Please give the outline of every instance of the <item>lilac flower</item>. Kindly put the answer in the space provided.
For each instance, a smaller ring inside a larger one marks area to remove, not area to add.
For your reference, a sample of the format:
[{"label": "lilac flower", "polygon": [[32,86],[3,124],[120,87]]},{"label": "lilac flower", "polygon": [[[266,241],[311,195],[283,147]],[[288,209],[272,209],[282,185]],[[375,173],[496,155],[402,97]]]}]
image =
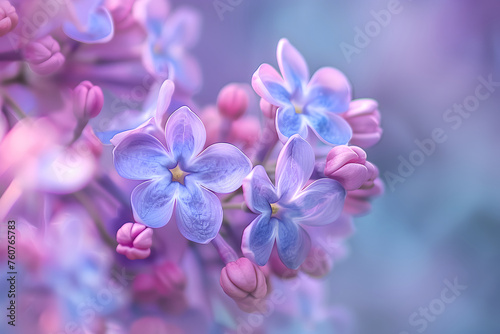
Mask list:
[{"label": "lilac flower", "polygon": [[215,193],[229,193],[240,187],[244,178],[251,171],[251,161],[235,146],[225,143],[218,143],[210,146],[202,152],[206,138],[206,133],[202,121],[187,107],[182,107],[171,115],[167,122],[165,131],[166,147],[155,137],[146,133],[132,133],[121,141],[114,150],[115,167],[120,175],[128,179],[145,181],[134,189],[131,196],[132,206],[135,220],[147,226],[157,228],[165,225],[170,219],[174,211],[179,230],[189,240],[200,243],[207,243],[217,235],[222,222],[222,206]]},{"label": "lilac flower", "polygon": [[104,0],[74,0],[72,1],[66,1],[70,19],[65,21],[63,24],[63,32],[69,37],[77,41],[85,43],[105,43],[111,40],[114,34],[114,28],[112,16],[104,6]]},{"label": "lilac flower", "polygon": [[180,8],[169,14],[168,5],[160,1],[153,1],[149,0],[138,15],[148,31],[148,37],[144,51],[143,58],[146,68],[152,73],[159,75],[168,73],[168,77],[174,81],[178,89],[189,95],[197,91],[201,84],[201,70],[196,60],[189,54],[188,50],[194,46],[197,42],[200,29],[199,25],[200,19],[198,13],[188,8]]},{"label": "lilac flower", "polygon": [[297,269],[308,255],[311,243],[309,235],[300,225],[320,226],[331,223],[338,218],[342,210],[346,193],[343,187],[336,181],[329,179],[318,179],[303,189],[312,174],[314,166],[314,153],[312,147],[298,135],[293,135],[288,141],[280,153],[277,161],[276,172],[276,188],[271,182],[262,166],[256,166],[243,182],[245,200],[249,209],[259,215],[244,231],[242,243],[242,250],[245,255],[260,265],[266,265],[276,240],[279,257],[286,266],[292,269]]},{"label": "lilac flower", "polygon": [[299,134],[306,139],[310,127],[318,138],[328,145],[340,145],[347,144],[352,135],[352,131],[348,123],[338,114],[348,110],[351,99],[351,87],[346,77],[339,70],[329,67],[320,68],[309,80],[309,71],[306,63],[301,54],[285,39],[281,39],[278,44],[277,53],[278,63],[282,76],[269,64],[262,64],[253,75],[252,84],[255,91],[264,99],[273,105],[279,107],[276,113],[276,126],[279,137],[283,141],[295,134]]}]

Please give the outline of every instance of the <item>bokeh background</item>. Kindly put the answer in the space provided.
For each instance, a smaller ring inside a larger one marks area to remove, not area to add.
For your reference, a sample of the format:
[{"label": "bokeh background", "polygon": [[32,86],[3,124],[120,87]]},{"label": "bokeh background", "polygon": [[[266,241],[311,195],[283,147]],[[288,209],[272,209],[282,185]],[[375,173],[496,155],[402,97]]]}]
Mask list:
[{"label": "bokeh background", "polygon": [[379,100],[384,134],[381,143],[368,150],[369,158],[379,166],[382,175],[387,172],[397,173],[401,156],[406,159],[418,148],[414,141],[428,139],[435,128],[443,128],[447,141],[437,145],[436,150],[402,182],[387,188],[385,196],[375,201],[372,214],[355,220],[357,231],[348,243],[350,254],[343,262],[339,263],[328,278],[327,293],[332,305],[342,305],[351,314],[354,333],[417,333],[416,327],[410,325],[409,316],[439,298],[447,280],[467,286],[464,292],[427,326],[424,333],[491,334],[500,333],[500,270],[500,189],[499,166],[500,87],[454,129],[444,120],[445,111],[474,94],[480,76],[500,82],[500,2],[496,0],[400,0],[401,11],[363,48],[348,61],[340,46],[343,42],[354,46],[355,28],[364,29],[367,23],[374,20],[372,12],[387,9],[389,1],[367,0],[342,1],[254,0],[234,1],[233,10],[224,12],[221,20],[212,1],[178,0],[173,4],[188,4],[202,11],[203,27],[201,38],[194,52],[201,63],[205,80],[211,82],[195,97],[201,102],[213,102],[220,88],[230,81],[249,82],[252,74],[262,61],[275,65],[275,46],[280,38],[286,37],[303,53],[313,71],[323,66],[335,66],[345,73],[353,85],[355,98],[370,97]]}]

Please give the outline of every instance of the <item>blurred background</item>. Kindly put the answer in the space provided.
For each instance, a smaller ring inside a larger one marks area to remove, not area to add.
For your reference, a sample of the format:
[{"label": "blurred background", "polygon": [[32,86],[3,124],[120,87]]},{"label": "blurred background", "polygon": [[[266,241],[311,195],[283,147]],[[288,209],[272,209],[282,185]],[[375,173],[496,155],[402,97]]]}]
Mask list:
[{"label": "blurred background", "polygon": [[[493,87],[490,96],[476,104],[473,97],[482,79],[500,82],[500,2],[496,0],[480,0],[322,1],[260,0],[220,1],[228,6],[218,12],[214,1],[176,0],[173,4],[188,4],[200,10],[203,17],[202,35],[194,52],[201,64],[204,80],[210,83],[194,98],[203,103],[213,102],[220,88],[232,81],[249,83],[256,68],[264,61],[276,66],[275,47],[280,38],[285,37],[300,50],[308,62],[311,72],[323,66],[333,66],[344,72],[351,81],[355,98],[371,97],[379,101],[384,134],[380,143],[367,151],[369,158],[378,165],[386,185],[386,195],[375,201],[372,213],[355,221],[357,231],[349,241],[349,256],[339,264],[328,277],[327,294],[331,305],[342,305],[350,314],[354,333],[500,333],[500,291],[500,230],[499,125],[500,87]],[[446,140],[436,144],[435,150],[428,155],[413,153],[420,148],[415,142],[432,138],[433,129],[442,129]],[[459,284],[462,290],[451,303],[436,302],[447,285]],[[418,165],[402,176],[397,173],[402,160],[409,161],[411,155]],[[426,324],[410,324],[410,316],[416,311],[413,320],[426,319],[420,313],[424,307],[432,309]],[[465,102],[470,104],[462,116],[452,110]],[[394,11],[385,21],[379,17],[390,9]],[[372,28],[364,39],[357,34]],[[383,24],[374,24],[378,16]]]}]

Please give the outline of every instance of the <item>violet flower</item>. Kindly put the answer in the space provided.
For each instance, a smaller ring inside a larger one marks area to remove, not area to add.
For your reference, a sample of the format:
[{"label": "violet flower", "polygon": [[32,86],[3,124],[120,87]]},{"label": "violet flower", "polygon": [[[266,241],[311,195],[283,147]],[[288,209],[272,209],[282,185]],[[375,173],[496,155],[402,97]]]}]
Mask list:
[{"label": "violet flower", "polygon": [[248,208],[259,215],[244,231],[242,243],[242,250],[245,255],[261,266],[267,263],[275,241],[280,259],[289,269],[297,269],[308,255],[311,244],[309,235],[300,225],[320,226],[331,223],[337,219],[342,210],[346,192],[339,182],[329,179],[318,179],[303,189],[312,174],[315,162],[313,149],[307,142],[298,135],[294,135],[288,141],[280,153],[277,161],[276,172],[276,188],[271,182],[262,166],[256,166],[243,183],[244,196]]},{"label": "violet flower", "polygon": [[334,145],[343,145],[348,143],[352,135],[351,126],[338,114],[348,110],[351,99],[351,87],[346,77],[339,70],[329,67],[324,67],[318,70],[310,80],[308,66],[301,54],[285,39],[281,39],[278,44],[277,51],[277,58],[281,76],[270,64],[262,64],[253,75],[252,85],[257,94],[271,104],[278,107],[276,114],[276,126],[279,137],[283,141],[295,134],[300,134],[303,138],[307,138],[308,128],[312,130],[320,140],[327,144]]},{"label": "violet flower", "polygon": [[229,193],[240,187],[244,178],[251,171],[251,162],[237,147],[226,143],[218,143],[210,146],[202,152],[206,138],[206,133],[202,121],[187,107],[182,107],[171,115],[167,122],[165,131],[166,147],[154,136],[144,133],[132,133],[121,141],[114,150],[114,160],[116,169],[121,176],[133,180],[146,180],[132,191],[131,200],[134,217],[136,221],[153,228],[161,227],[168,223],[174,211],[179,230],[189,240],[200,243],[207,243],[217,235],[222,222],[222,207],[218,197],[212,192]]},{"label": "violet flower", "polygon": [[104,5],[104,0],[75,0],[66,2],[69,14],[69,19],[64,22],[62,27],[65,34],[69,37],[77,41],[84,43],[105,43],[110,41],[114,35],[114,30],[113,19],[110,13]]},{"label": "violet flower", "polygon": [[176,85],[183,93],[190,94],[195,92],[200,88],[201,82],[201,70],[196,60],[188,51],[196,44],[200,30],[200,18],[197,12],[189,8],[180,8],[171,13],[168,4],[162,1],[156,1],[148,0],[142,8],[139,8],[137,15],[144,25],[148,32],[148,36],[144,50],[143,57],[144,64],[151,73],[162,76],[168,73],[168,78],[174,81]]}]

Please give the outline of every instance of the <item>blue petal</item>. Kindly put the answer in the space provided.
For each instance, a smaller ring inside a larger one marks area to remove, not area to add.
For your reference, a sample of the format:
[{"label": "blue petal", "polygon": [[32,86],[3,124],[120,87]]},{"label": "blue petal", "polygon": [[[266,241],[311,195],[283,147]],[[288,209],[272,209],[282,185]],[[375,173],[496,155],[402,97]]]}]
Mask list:
[{"label": "blue petal", "polygon": [[73,20],[75,22],[66,21],[63,25],[63,30],[66,35],[74,40],[86,43],[105,43],[111,40],[114,35],[114,26],[112,17],[108,10],[103,6],[95,8],[95,6],[89,5],[84,1],[79,1],[74,4],[74,11],[77,13]]},{"label": "blue petal", "polygon": [[308,137],[307,136],[307,125],[303,115],[296,113],[295,109],[292,104],[287,106],[278,108],[276,115],[276,124],[277,130],[279,137],[282,142],[286,142],[288,138],[296,134],[298,134],[304,138]]},{"label": "blue petal", "polygon": [[329,67],[325,67],[318,70],[313,76],[307,87],[306,108],[309,107],[323,111],[335,112],[336,113],[347,111],[351,100],[351,86],[344,74],[336,69]]},{"label": "blue petal", "polygon": [[222,223],[223,213],[220,201],[216,195],[193,182],[187,176],[185,186],[179,186],[179,193],[176,208],[176,218],[178,227],[183,236],[189,240],[195,242],[205,244],[211,241],[218,233]]},{"label": "blue petal", "polygon": [[125,178],[135,180],[146,180],[170,174],[168,169],[175,167],[175,163],[159,140],[149,134],[139,133],[133,133],[122,140],[113,151],[115,168],[120,175]]},{"label": "blue petal", "polygon": [[257,94],[275,106],[280,106],[289,105],[291,95],[285,87],[285,83],[277,71],[271,66],[267,64],[262,64],[253,75],[252,80],[252,86]]},{"label": "blue petal", "polygon": [[276,239],[278,254],[284,265],[291,269],[297,269],[305,260],[309,252],[311,245],[311,241],[307,232],[301,227],[299,225],[289,221],[283,221],[279,220],[278,234]]},{"label": "blue petal", "polygon": [[170,175],[163,178],[147,181],[137,186],[133,191],[131,195],[131,202],[135,221],[150,227],[155,228],[161,227],[167,224],[172,215],[179,182],[171,182]]},{"label": "blue petal", "polygon": [[192,174],[192,179],[209,189],[217,193],[226,193],[233,192],[241,186],[244,178],[250,173],[252,166],[251,162],[246,155],[233,145],[225,143],[217,143],[212,145],[202,152],[188,167],[186,171]]},{"label": "blue petal", "polygon": [[307,122],[319,139],[326,144],[333,145],[346,145],[352,137],[352,130],[349,124],[342,117],[331,112],[317,112],[307,110],[309,111],[305,115]]},{"label": "blue petal", "polygon": [[277,202],[279,198],[274,186],[271,182],[263,166],[257,165],[245,179],[243,182],[243,189],[245,201],[248,208],[255,213],[271,213],[271,208],[270,204]]},{"label": "blue petal", "polygon": [[285,80],[290,87],[292,94],[298,97],[301,95],[303,90],[309,79],[309,72],[307,64],[301,54],[291,45],[287,39],[281,39],[278,44],[277,51],[277,58],[280,70]]},{"label": "blue petal", "polygon": [[265,265],[268,261],[277,235],[278,220],[276,218],[272,218],[268,215],[260,215],[252,221],[252,222],[244,231],[242,239],[242,251],[245,256],[261,266]]},{"label": "blue petal", "polygon": [[278,157],[276,169],[276,185],[278,189],[278,195],[280,198],[280,202],[287,202],[294,197],[297,192],[303,188],[310,177],[314,168],[315,156],[312,148],[309,143],[298,135],[293,135],[288,141],[281,151]]},{"label": "blue petal", "polygon": [[340,215],[343,209],[346,192],[340,183],[334,180],[325,178],[315,181],[302,191],[297,197],[293,199],[293,208],[290,213],[291,217],[295,223],[300,223],[313,226],[325,225],[334,222]]},{"label": "blue petal", "polygon": [[166,140],[169,150],[173,153],[175,160],[182,164],[183,169],[190,161],[190,160],[199,154],[203,148],[206,140],[206,133],[204,125],[198,116],[187,107],[184,106],[175,111],[168,120],[166,126]]}]

